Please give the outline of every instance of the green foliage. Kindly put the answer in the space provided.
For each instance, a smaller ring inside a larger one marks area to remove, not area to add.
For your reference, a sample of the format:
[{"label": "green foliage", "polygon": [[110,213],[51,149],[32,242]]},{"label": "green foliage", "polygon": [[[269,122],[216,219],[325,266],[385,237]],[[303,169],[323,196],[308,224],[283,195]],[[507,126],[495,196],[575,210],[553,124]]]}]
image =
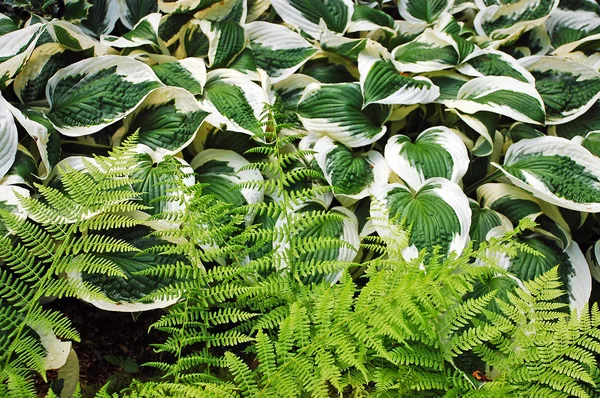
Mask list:
[{"label": "green foliage", "polygon": [[[600,162],[597,151],[600,11],[594,1],[310,0],[95,0],[33,1],[11,0],[0,3],[0,397],[34,396],[33,376],[64,365],[72,341],[81,339],[69,319],[46,304],[73,296],[102,310],[128,312],[160,310],[151,329],[164,337],[151,344],[159,359],[146,363],[160,378],[134,381],[130,388],[107,384],[98,396],[268,396],[597,396],[598,312],[591,278],[600,279],[600,238],[596,215],[600,210]],[[110,362],[135,371],[139,358],[109,356]]]}]

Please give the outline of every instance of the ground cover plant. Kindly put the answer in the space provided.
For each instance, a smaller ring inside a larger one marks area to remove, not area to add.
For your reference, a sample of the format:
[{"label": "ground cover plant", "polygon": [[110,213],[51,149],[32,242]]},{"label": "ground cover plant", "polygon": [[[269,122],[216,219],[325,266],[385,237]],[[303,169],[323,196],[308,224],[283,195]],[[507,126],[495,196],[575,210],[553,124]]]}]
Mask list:
[{"label": "ground cover plant", "polygon": [[[42,1],[4,0],[0,13],[0,397],[425,397],[600,397],[600,313],[597,303],[600,274],[600,48],[600,7],[594,0],[377,0],[86,0]],[[82,372],[101,363],[115,374]]]}]

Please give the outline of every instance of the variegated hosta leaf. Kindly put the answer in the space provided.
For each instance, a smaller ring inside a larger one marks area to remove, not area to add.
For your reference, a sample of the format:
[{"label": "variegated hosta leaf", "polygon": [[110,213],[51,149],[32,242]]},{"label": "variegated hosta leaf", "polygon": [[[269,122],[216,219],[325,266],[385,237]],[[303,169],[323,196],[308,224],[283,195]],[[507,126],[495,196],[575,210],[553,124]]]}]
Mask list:
[{"label": "variegated hosta leaf", "polygon": [[320,21],[322,18],[328,29],[334,32],[343,33],[347,30],[350,23],[353,12],[353,2],[350,0],[271,0],[271,3],[278,15],[287,23],[293,26],[297,26],[313,38],[318,39],[321,32]]},{"label": "variegated hosta leaf", "polygon": [[[170,297],[148,302],[139,301],[155,291],[176,282],[176,278],[157,277],[153,275],[138,275],[139,272],[159,266],[164,266],[185,260],[176,256],[156,254],[149,251],[141,252],[132,250],[119,253],[89,253],[98,259],[119,268],[126,277],[115,275],[80,273],[69,271],[68,276],[69,282],[80,291],[82,282],[86,282],[97,288],[109,299],[107,300],[91,297],[84,293],[77,296],[82,300],[106,311],[127,312],[138,312],[167,307],[177,302],[179,297]],[[133,249],[137,248],[141,250],[147,249],[155,245],[168,245],[168,242],[156,238],[144,236],[153,231],[139,227],[133,229],[119,230],[115,238],[122,239],[131,244]],[[76,264],[81,258],[75,257],[72,261]]]},{"label": "variegated hosta leaf", "polygon": [[38,169],[36,161],[31,153],[26,148],[19,144],[17,150],[14,161],[10,169],[6,173],[3,178],[0,179],[0,184],[5,185],[25,185],[33,188],[35,182],[37,182],[37,171]]},{"label": "variegated hosta leaf", "polygon": [[12,113],[10,112],[8,104],[0,94],[0,180],[6,174],[14,162],[17,151],[18,139],[18,134],[16,125]]},{"label": "variegated hosta leaf", "polygon": [[59,134],[47,118],[41,113],[31,108],[17,104],[13,105],[7,102],[4,102],[16,120],[21,125],[34,141],[37,148],[41,163],[36,174],[40,179],[45,179],[50,171],[59,160],[60,149]]},{"label": "variegated hosta leaf", "polygon": [[[214,149],[206,149],[198,154],[191,162],[191,166],[197,175],[197,181],[204,184],[209,184],[202,192],[206,194],[211,194],[232,205],[237,206],[262,202],[264,197],[263,192],[257,189],[246,188],[238,189],[237,185],[244,182],[255,181],[262,181],[263,178],[259,171],[250,169],[239,171],[239,170],[250,163],[242,156],[230,150]],[[248,215],[246,220],[248,225],[252,222],[252,216]]]},{"label": "variegated hosta leaf", "polygon": [[430,24],[435,23],[442,14],[450,10],[450,9],[454,4],[454,0],[397,0],[399,12],[403,19],[410,22],[415,23],[425,22]]},{"label": "variegated hosta leaf", "polygon": [[81,24],[84,31],[89,32],[95,37],[99,37],[104,34],[108,34],[114,30],[116,23],[119,19],[119,5],[117,1],[111,0],[95,0],[88,10],[87,18]]},{"label": "variegated hosta leaf", "polygon": [[544,103],[535,88],[531,85],[509,77],[499,76],[483,77],[475,78],[467,82],[459,89],[456,100],[447,100],[443,103],[448,107],[457,109],[468,114],[484,111],[506,116],[518,121],[537,124],[544,124],[545,118]]},{"label": "variegated hosta leaf", "polygon": [[0,14],[0,36],[4,35],[11,32],[18,30],[18,26],[14,23],[12,19],[6,15],[2,14]]},{"label": "variegated hosta leaf", "polygon": [[268,96],[262,88],[241,72],[230,69],[217,69],[208,73],[203,100],[200,105],[211,114],[205,120],[215,126],[226,124],[228,130],[236,131],[246,134],[253,135],[262,133],[261,117],[265,103],[270,103]]},{"label": "variegated hosta leaf", "polygon": [[522,33],[531,29],[544,23],[550,14],[557,7],[559,0],[545,0],[533,1],[521,0],[516,2],[509,2],[499,5],[495,4],[481,9],[474,19],[474,27],[478,34],[504,43],[510,43],[519,37]]},{"label": "variegated hosta leaf", "polygon": [[546,124],[561,124],[571,121],[584,113],[600,99],[600,73],[584,65],[577,62],[557,57],[528,57],[519,62],[530,71],[535,79],[535,87],[540,94],[544,102],[546,110]]},{"label": "variegated hosta leaf", "polygon": [[231,21],[237,24],[242,24],[246,22],[248,8],[247,7],[247,0],[218,0],[220,1],[212,0],[204,1],[199,9],[195,12],[194,17],[198,19],[203,19],[216,22],[223,21]]},{"label": "variegated hosta leaf", "polygon": [[[27,218],[28,211],[23,207],[18,199],[17,194],[21,196],[27,197],[31,196],[29,190],[21,187],[9,185],[0,185],[0,209],[7,210],[16,215],[22,218]],[[4,236],[9,232],[4,224],[0,220],[0,236]]]},{"label": "variegated hosta leaf", "polygon": [[595,131],[600,130],[600,102],[596,102],[592,107],[583,114],[571,121],[563,124],[548,126],[548,135],[551,135],[571,139],[578,136],[584,137],[591,131]]},{"label": "variegated hosta leaf", "polygon": [[474,250],[478,249],[480,244],[488,241],[493,237],[499,237],[508,232],[513,230],[513,225],[507,217],[500,213],[489,208],[481,207],[479,205],[476,201],[469,199],[469,203],[472,214],[471,219],[471,224],[469,234]]},{"label": "variegated hosta leaf", "polygon": [[591,275],[596,281],[600,282],[600,239],[592,246],[590,246],[585,255],[587,260]]},{"label": "variegated hosta leaf", "polygon": [[442,71],[438,72],[426,73],[425,76],[431,80],[440,90],[440,95],[435,102],[444,104],[447,100],[456,100],[458,97],[458,93],[460,89],[469,79],[469,78],[459,73],[447,71]]},{"label": "variegated hosta leaf", "polygon": [[569,225],[557,207],[534,197],[526,191],[512,185],[503,183],[489,183],[481,186],[477,189],[477,197],[482,206],[496,211],[506,216],[514,225],[518,224],[521,219],[528,218],[536,222],[537,226],[533,230],[538,233],[555,240],[565,249],[572,242],[572,237]]},{"label": "variegated hosta leaf", "polygon": [[400,73],[395,67],[387,52],[384,48],[377,46],[373,46],[362,51],[358,58],[358,67],[360,75],[360,82],[364,98],[364,105],[368,105],[372,103],[409,105],[422,103],[423,104],[429,103],[435,100],[439,95],[439,88],[432,83],[429,79],[420,76],[412,77],[406,76]]},{"label": "variegated hosta leaf", "polygon": [[180,151],[192,142],[202,122],[208,114],[200,108],[193,95],[184,89],[175,87],[162,87],[152,92],[131,114],[125,118],[123,125],[115,134],[113,140],[118,143],[127,136],[137,131],[139,137],[137,142],[147,146],[153,150],[155,162],[167,155],[171,155]]},{"label": "variegated hosta leaf", "polygon": [[200,20],[200,27],[207,38],[209,46],[208,53],[208,59],[207,66],[214,68],[219,68],[227,66],[244,48],[246,44],[246,40],[244,28],[234,21],[221,21],[213,22],[205,20]]},{"label": "variegated hosta leaf", "polygon": [[486,49],[481,52],[475,52],[468,56],[456,70],[466,75],[475,77],[488,76],[507,76],[529,84],[534,84],[535,80],[529,71],[519,64],[517,60],[505,52],[490,49]]},{"label": "variegated hosta leaf", "polygon": [[40,36],[45,30],[45,26],[36,24],[17,30],[9,32],[1,36],[0,45],[0,90],[6,86],[8,80],[12,79],[20,70],[27,61],[34,50],[37,42]]},{"label": "variegated hosta leaf", "polygon": [[160,39],[164,42],[167,47],[174,45],[180,38],[184,29],[187,25],[193,18],[193,16],[188,14],[168,14],[163,16],[161,20],[158,32]]},{"label": "variegated hosta leaf", "polygon": [[494,150],[495,142],[496,130],[498,123],[499,115],[489,112],[477,112],[471,115],[463,113],[452,108],[451,111],[455,112],[466,125],[480,135],[474,142],[473,147],[470,149],[472,154],[476,156],[490,156]]},{"label": "variegated hosta leaf", "polygon": [[379,152],[372,150],[365,153],[354,154],[352,150],[341,144],[337,143],[327,136],[318,140],[313,148],[316,152],[315,157],[327,180],[334,189],[335,195],[342,195],[352,199],[360,199],[368,196],[377,188],[387,183],[390,174],[390,170],[385,159]]},{"label": "variegated hosta leaf", "polygon": [[206,66],[203,60],[199,58],[186,58],[180,60],[154,65],[152,69],[158,78],[167,86],[180,87],[185,89],[194,95],[202,94],[207,78]]},{"label": "variegated hosta leaf", "polygon": [[418,73],[422,72],[437,71],[452,68],[460,62],[461,58],[456,48],[457,44],[449,35],[443,32],[438,32],[431,29],[427,29],[415,39],[408,43],[396,47],[392,52],[392,57],[398,70],[405,72],[413,72]]},{"label": "variegated hosta leaf", "polygon": [[270,6],[270,0],[247,0],[247,11],[246,22],[252,22],[256,20],[266,11],[267,11]]},{"label": "variegated hosta leaf", "polygon": [[145,16],[154,13],[158,11],[157,0],[112,0],[118,2],[119,8],[120,20],[126,28],[131,29]]},{"label": "variegated hosta leaf", "polygon": [[[104,45],[97,40],[87,35],[80,27],[69,22],[58,20],[54,20],[46,25],[47,29],[48,38],[57,43],[62,45],[71,50],[76,51],[87,49],[93,49],[95,56],[101,56],[107,54],[110,48]],[[46,41],[46,37],[42,35],[44,43]]]},{"label": "variegated hosta leaf", "polygon": [[[312,225],[308,228],[299,226],[292,227],[295,232],[292,238],[301,241],[305,239],[312,239],[316,241],[320,239],[339,239],[346,243],[342,247],[336,246],[330,248],[313,251],[302,252],[298,253],[298,261],[305,263],[315,262],[315,266],[325,262],[351,262],[355,258],[360,246],[360,238],[358,232],[358,221],[356,215],[347,208],[340,206],[334,207],[328,210],[317,202],[309,202],[299,206],[290,218],[296,225],[300,224],[305,212],[318,211],[325,211],[343,216],[343,220],[323,222],[316,225]],[[342,271],[329,274],[315,273],[303,279],[303,283],[318,283],[324,280],[332,285],[341,278]],[[287,240],[274,242],[274,249],[282,252],[289,244]],[[275,228],[286,228],[287,217],[282,217],[275,223]],[[283,261],[278,268],[286,268],[290,266]]]},{"label": "variegated hosta leaf", "polygon": [[161,19],[161,13],[154,13],[144,17],[128,32],[120,36],[102,35],[100,39],[102,44],[118,48],[134,48],[146,45],[151,47],[156,53],[161,53],[168,54],[166,47],[160,38],[158,32]]},{"label": "variegated hosta leaf", "polygon": [[429,179],[435,177],[441,177],[458,184],[467,171],[469,164],[469,156],[465,145],[454,131],[444,126],[436,126],[423,131],[417,138],[413,144],[406,135],[393,135],[388,141],[385,147],[385,158],[393,171],[413,189],[417,190]]},{"label": "variegated hosta leaf", "polygon": [[385,12],[365,5],[358,4],[354,6],[354,10],[352,15],[351,22],[347,30],[347,33],[363,31],[371,31],[379,29],[384,29],[389,32],[394,32],[395,22],[393,18]]},{"label": "variegated hosta leaf", "polygon": [[559,8],[551,13],[546,26],[552,45],[556,49],[553,53],[559,55],[565,55],[575,50],[581,45],[591,40],[600,40],[600,16],[595,12],[579,10],[567,10]]},{"label": "variegated hosta leaf", "polygon": [[432,178],[422,185],[418,191],[414,191],[402,184],[397,183],[386,185],[376,194],[371,206],[371,216],[374,221],[375,227],[380,236],[400,240],[406,234],[406,230],[395,231],[399,224],[404,222],[406,227],[412,226],[408,246],[402,249],[402,254],[407,260],[416,258],[421,250],[426,249],[430,254],[434,247],[439,246],[441,254],[448,254],[452,252],[460,254],[469,242],[469,233],[471,221],[471,212],[468,199],[460,187],[456,184],[444,178]]},{"label": "variegated hosta leaf", "polygon": [[[174,54],[179,59],[190,57],[198,57],[205,58],[208,56],[209,48],[209,40],[203,30],[199,20],[193,19],[182,28],[179,35],[179,46]],[[210,24],[208,20],[204,25]]]},{"label": "variegated hosta leaf", "polygon": [[363,97],[358,83],[319,84],[314,83],[307,86],[298,103],[298,114],[305,128],[310,132],[327,135],[336,141],[350,147],[357,147],[367,145],[376,141],[384,135],[386,130],[384,124],[390,114],[391,110],[389,106],[377,104],[369,105],[363,108]]},{"label": "variegated hosta leaf", "polygon": [[46,90],[46,95],[51,107],[47,117],[60,133],[69,136],[81,136],[94,133],[115,122],[122,119],[130,113],[156,88],[163,86],[150,67],[131,58],[118,56],[105,56],[83,60],[58,71],[49,81]]},{"label": "variegated hosta leaf", "polygon": [[357,62],[359,54],[366,48],[369,43],[372,43],[368,38],[348,38],[330,31],[327,28],[321,35],[320,40],[321,48],[326,51],[339,55],[348,59],[353,62]]},{"label": "variegated hosta leaf", "polygon": [[13,87],[18,98],[24,103],[30,103],[40,100],[45,100],[45,91],[48,80],[60,69],[80,60],[93,56],[93,50],[71,51],[61,44],[55,43],[45,43],[36,48],[33,52],[29,60],[15,79]]},{"label": "variegated hosta leaf", "polygon": [[298,103],[305,89],[310,84],[319,82],[315,79],[306,75],[296,73],[277,83],[273,87],[282,104],[282,112],[288,116],[287,121],[291,126],[283,130],[291,130],[297,132],[306,132],[298,117],[297,110]]},{"label": "variegated hosta leaf", "polygon": [[558,265],[558,270],[563,287],[567,294],[565,298],[569,302],[571,309],[581,310],[588,303],[591,293],[592,283],[590,271],[584,255],[576,242],[572,241],[566,250],[559,248],[551,241],[538,237],[520,239],[520,243],[524,244],[537,252],[519,251],[517,255],[509,261],[508,271],[523,281],[531,280]]},{"label": "variegated hosta leaf", "polygon": [[298,34],[281,25],[265,22],[253,22],[243,26],[248,36],[256,65],[267,72],[273,83],[278,82],[290,76],[297,70],[313,55],[317,52],[317,49]]},{"label": "variegated hosta leaf", "polygon": [[581,145],[560,137],[545,136],[537,138],[522,140],[510,146],[507,153],[502,166],[494,163],[514,184],[530,192],[536,197],[558,206],[577,211],[592,212],[600,212],[600,159],[596,157]]},{"label": "variegated hosta leaf", "polygon": [[193,186],[195,182],[192,168],[183,159],[173,158],[177,161],[182,164],[181,171],[189,175],[181,181],[179,181],[180,176],[168,171],[174,168],[165,161],[154,162],[151,155],[143,153],[138,155],[136,166],[131,177],[137,180],[132,186],[135,192],[141,192],[140,199],[143,205],[152,207],[145,211],[152,215],[167,212],[179,211],[185,209],[185,204],[178,201],[160,200],[158,199],[169,196],[179,197],[184,193],[175,191],[182,181],[185,186]]}]

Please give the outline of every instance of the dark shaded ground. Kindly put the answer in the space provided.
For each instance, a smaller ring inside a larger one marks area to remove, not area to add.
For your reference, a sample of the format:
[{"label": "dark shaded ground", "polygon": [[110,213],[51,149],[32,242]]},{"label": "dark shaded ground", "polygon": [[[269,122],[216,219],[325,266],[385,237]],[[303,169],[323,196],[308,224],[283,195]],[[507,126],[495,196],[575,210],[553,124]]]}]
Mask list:
[{"label": "dark shaded ground", "polygon": [[[62,312],[70,318],[74,327],[80,332],[81,343],[73,343],[73,347],[79,359],[80,369],[80,380],[84,393],[84,397],[91,396],[109,380],[115,389],[120,389],[128,385],[132,378],[147,380],[157,376],[157,372],[152,368],[140,366],[136,373],[127,372],[118,365],[113,365],[104,358],[108,355],[133,360],[139,365],[152,361],[169,360],[160,354],[155,354],[149,344],[159,342],[164,339],[164,335],[153,330],[148,332],[149,326],[159,318],[162,310],[154,310],[136,314],[102,311],[95,307],[75,299],[63,299],[52,302],[48,307]],[[41,398],[45,395],[50,385],[39,378],[38,383],[38,389]],[[57,371],[48,371],[48,378],[49,383],[56,379]]]}]

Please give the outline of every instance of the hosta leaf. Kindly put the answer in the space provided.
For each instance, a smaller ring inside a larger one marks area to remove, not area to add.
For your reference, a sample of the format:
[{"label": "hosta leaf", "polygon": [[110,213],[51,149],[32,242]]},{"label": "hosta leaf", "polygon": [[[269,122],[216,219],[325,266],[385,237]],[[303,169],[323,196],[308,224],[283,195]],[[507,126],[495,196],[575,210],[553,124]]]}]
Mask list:
[{"label": "hosta leaf", "polygon": [[458,184],[466,173],[469,165],[469,158],[467,150],[464,144],[456,133],[450,129],[443,126],[436,126],[423,131],[417,138],[413,144],[406,135],[393,135],[388,141],[385,147],[385,157],[392,170],[413,189],[417,190],[429,179],[435,177],[442,177]]},{"label": "hosta leaf", "polygon": [[500,213],[489,208],[480,207],[476,201],[470,199],[469,202],[472,214],[469,235],[473,244],[473,248],[477,250],[480,244],[488,241],[492,237],[496,237],[501,236],[513,229],[513,225],[507,217]]},{"label": "hosta leaf", "polygon": [[454,5],[454,0],[398,0],[398,6],[400,14],[405,20],[413,23],[426,22],[430,24],[435,23],[442,14],[448,11]]},{"label": "hosta leaf", "polygon": [[563,124],[549,126],[548,131],[548,135],[552,135],[562,137],[568,139],[572,139],[573,137],[580,136],[584,137],[586,135],[591,131],[600,130],[600,102],[597,102],[583,114],[571,121]]},{"label": "hosta leaf", "polygon": [[414,191],[402,184],[397,183],[386,185],[375,195],[376,199],[372,202],[371,215],[376,220],[375,227],[381,236],[391,236],[390,229],[382,219],[392,220],[397,223],[405,222],[407,226],[412,226],[408,247],[402,249],[403,256],[407,259],[415,259],[424,248],[430,253],[435,246],[439,246],[441,255],[453,252],[460,254],[469,242],[469,232],[471,221],[471,212],[468,199],[458,185],[444,178],[432,178],[420,187],[418,191]]},{"label": "hosta leaf", "polygon": [[514,184],[530,192],[536,197],[558,206],[577,211],[592,212],[600,212],[600,160],[582,146],[578,144],[560,137],[547,136],[522,140],[510,146],[502,166],[495,164]]},{"label": "hosta leaf", "polygon": [[145,16],[128,32],[120,36],[102,35],[100,39],[102,44],[118,48],[134,48],[147,45],[153,48],[156,53],[169,53],[159,37],[158,31],[161,20],[161,13],[154,13]]},{"label": "hosta leaf", "polygon": [[363,109],[363,97],[358,83],[319,84],[314,83],[307,86],[298,104],[298,114],[305,128],[310,132],[327,135],[336,141],[350,147],[356,147],[370,144],[382,137],[386,130],[384,124],[390,114],[390,106],[375,104],[369,105]]},{"label": "hosta leaf", "polygon": [[305,89],[310,84],[319,82],[312,77],[297,73],[296,73],[277,83],[273,87],[282,105],[281,111],[288,117],[286,121],[288,125],[284,130],[290,130],[302,133],[307,133],[299,119],[297,112],[298,103]]},{"label": "hosta leaf", "polygon": [[596,281],[600,281],[600,240],[593,245],[589,247],[587,251],[585,256],[588,263],[591,275]]},{"label": "hosta leaf", "polygon": [[88,10],[87,18],[81,23],[84,30],[90,31],[94,37],[98,37],[104,34],[108,34],[114,30],[116,23],[119,19],[119,5],[117,1],[111,0],[95,0]]},{"label": "hosta leaf", "polygon": [[200,9],[198,9],[194,15],[195,18],[218,22],[221,21],[231,21],[240,24],[244,23],[246,21],[247,13],[247,0],[221,0],[217,1],[213,0],[204,0]]},{"label": "hosta leaf", "polygon": [[150,154],[138,154],[136,166],[131,177],[137,180],[132,186],[135,191],[141,193],[140,197],[141,203],[152,208],[144,211],[152,215],[172,211],[182,210],[185,206],[178,201],[158,200],[159,198],[169,196],[179,197],[183,193],[175,191],[179,186],[181,182],[186,186],[191,186],[195,184],[195,179],[192,175],[193,171],[189,165],[182,160],[174,158],[183,165],[182,171],[191,175],[183,180],[179,182],[179,176],[169,171],[173,168],[165,161],[155,162]]},{"label": "hosta leaf", "polygon": [[[185,25],[181,30],[178,50],[173,54],[180,59],[188,57],[200,57],[204,58],[208,56],[209,48],[209,40],[204,32],[200,23],[200,20],[194,19]],[[210,25],[209,21],[207,25]]]},{"label": "hosta leaf", "polygon": [[462,113],[462,112],[452,109],[451,111],[455,112],[465,124],[480,135],[476,140],[471,150],[472,154],[476,156],[489,156],[494,150],[494,139],[499,117],[498,115],[490,112],[477,112],[471,115]]},{"label": "hosta leaf", "polygon": [[[211,194],[232,205],[237,206],[262,202],[264,197],[263,192],[257,189],[244,188],[240,189],[236,186],[242,182],[253,181],[262,181],[263,178],[259,171],[251,169],[241,170],[239,169],[250,164],[244,157],[230,150],[216,149],[206,149],[198,154],[191,162],[191,166],[197,175],[197,181],[209,185],[203,189],[203,193],[207,194]],[[252,216],[248,215],[246,220],[248,225],[252,223]]]},{"label": "hosta leaf", "polygon": [[221,21],[213,22],[205,20],[200,20],[200,27],[207,38],[209,46],[208,55],[208,61],[207,66],[214,68],[226,67],[245,47],[246,41],[244,28],[234,21]]},{"label": "hosta leaf", "polygon": [[174,45],[178,41],[181,36],[183,29],[193,18],[193,16],[186,14],[169,14],[162,17],[160,25],[158,31],[159,36],[168,47]]},{"label": "hosta leaf", "polygon": [[156,75],[165,85],[184,88],[192,94],[197,95],[202,94],[204,86],[207,78],[206,67],[203,60],[199,58],[187,58],[176,61],[153,65],[152,69]]},{"label": "hosta leaf", "polygon": [[508,54],[501,51],[487,49],[482,52],[475,52],[468,56],[464,61],[456,70],[466,75],[475,77],[488,76],[507,76],[529,84],[534,84],[535,80],[529,71],[519,64],[518,61]]},{"label": "hosta leaf", "polygon": [[80,60],[93,56],[93,51],[89,50],[77,51],[72,51],[60,44],[54,43],[45,43],[35,49],[26,65],[16,77],[13,85],[15,92],[20,100],[24,103],[30,103],[39,100],[45,100],[45,91],[48,80],[60,69]]},{"label": "hosta leaf", "polygon": [[[360,238],[358,232],[358,221],[356,215],[344,207],[336,206],[326,212],[344,216],[342,220],[328,221],[302,228],[297,226],[291,229],[296,231],[292,238],[301,242],[306,239],[312,239],[317,241],[321,239],[340,239],[346,244],[342,247],[336,246],[298,254],[298,261],[304,263],[314,262],[315,266],[320,263],[333,261],[350,262],[356,257],[360,244]],[[308,202],[296,209],[291,218],[296,225],[300,224],[305,212],[327,210],[318,202]],[[332,274],[312,273],[303,279],[303,283],[318,283],[324,280],[332,285],[340,279],[343,270]],[[274,248],[279,251],[283,250],[290,244],[284,239],[274,242]],[[287,217],[281,217],[274,226],[277,228],[286,228]],[[288,268],[289,264],[284,261],[278,268]]]},{"label": "hosta leaf", "polygon": [[226,124],[228,129],[251,135],[262,133],[261,117],[265,104],[270,102],[264,90],[243,73],[229,69],[218,69],[208,73],[203,100],[201,104],[203,108],[211,113],[207,118],[207,122],[215,126]]},{"label": "hosta leaf", "polygon": [[18,133],[14,118],[7,105],[7,103],[0,94],[0,179],[2,179],[14,162],[17,151],[18,139]]},{"label": "hosta leaf", "polygon": [[476,16],[474,20],[474,25],[475,29],[479,35],[490,37],[493,40],[497,40],[503,43],[509,43],[517,38],[522,33],[544,23],[550,14],[557,6],[559,2],[558,0],[541,0],[536,2],[524,1],[520,1],[510,4],[492,5],[481,10]]},{"label": "hosta leaf", "polygon": [[[97,56],[105,55],[108,51],[110,47],[103,45],[103,44],[87,35],[80,27],[68,22],[59,20],[54,20],[47,24],[47,33],[50,37],[52,41],[62,45],[71,50],[76,51],[93,48],[94,54]],[[42,41],[45,42],[45,41],[42,37]]]},{"label": "hosta leaf", "polygon": [[35,160],[30,152],[25,147],[18,145],[14,161],[11,167],[0,181],[1,185],[25,185],[30,187],[34,187],[34,182],[38,182],[36,177],[38,168]]},{"label": "hosta leaf", "polygon": [[[154,254],[150,251],[144,252],[134,252],[113,253],[107,254],[102,253],[94,254],[98,259],[114,264],[122,271],[126,278],[119,276],[109,276],[104,274],[78,273],[71,271],[68,274],[70,282],[76,287],[84,281],[96,287],[107,296],[108,300],[100,300],[81,294],[78,298],[106,311],[129,312],[138,312],[167,307],[177,302],[179,298],[173,297],[147,302],[138,301],[159,288],[164,288],[177,280],[171,278],[141,275],[137,273],[162,265],[174,264],[183,259],[172,256]],[[139,227],[134,230],[119,230],[117,238],[123,239],[134,246],[143,250],[155,245],[167,245],[167,242],[154,238],[144,238],[143,236],[151,231]],[[72,261],[77,262],[77,257]]]},{"label": "hosta leaf", "polygon": [[51,108],[47,116],[58,131],[64,135],[73,136],[80,136],[94,133],[115,122],[122,119],[131,112],[155,89],[163,85],[148,66],[131,58],[116,56],[103,56],[84,60],[71,65],[59,71],[49,80],[46,92]]},{"label": "hosta leaf", "polygon": [[354,10],[352,15],[351,22],[346,32],[370,31],[383,28],[389,31],[393,32],[395,27],[395,22],[393,18],[385,12],[365,5],[354,5]]},{"label": "hosta leaf", "polygon": [[36,24],[17,30],[6,33],[1,36],[0,45],[0,89],[3,89],[6,85],[7,80],[12,79],[20,70],[27,61],[34,50],[39,37],[45,29],[43,25]]},{"label": "hosta leaf", "polygon": [[[27,218],[28,211],[23,207],[16,194],[26,197],[30,197],[30,191],[22,187],[7,185],[0,185],[0,209],[7,210],[21,218]],[[0,220],[0,236],[5,236],[9,232],[3,222]]]},{"label": "hosta leaf", "polygon": [[558,271],[562,284],[568,295],[566,299],[570,304],[571,309],[576,309],[580,311],[587,304],[590,297],[592,285],[591,277],[587,262],[577,243],[573,241],[565,251],[550,242],[539,237],[533,237],[528,239],[522,237],[519,241],[537,252],[519,251],[515,257],[510,260],[508,270],[523,281],[531,280],[558,265]]},{"label": "hosta leaf", "polygon": [[160,159],[167,155],[171,155],[180,151],[192,142],[202,122],[208,114],[200,108],[193,95],[184,89],[173,87],[163,87],[154,91],[130,114],[124,119],[123,126],[116,133],[113,138],[117,143],[130,134],[138,132],[138,143],[148,146],[154,151],[155,160]]},{"label": "hosta leaf", "polygon": [[571,10],[565,10],[558,8],[551,13],[546,25],[549,37],[552,44],[555,49],[554,54],[560,55],[564,55],[573,51],[588,41],[593,40],[597,40],[600,33],[600,16],[594,12],[579,10],[575,11]]},{"label": "hosta leaf", "polygon": [[247,5],[248,11],[247,9],[246,23],[252,22],[256,20],[266,11],[267,11],[270,6],[270,0],[248,0]]},{"label": "hosta leaf", "polygon": [[459,55],[455,47],[456,44],[448,34],[428,29],[412,41],[397,47],[392,51],[392,57],[398,70],[405,72],[414,72],[418,73],[452,68],[460,62]]},{"label": "hosta leaf", "polygon": [[126,28],[131,29],[144,17],[158,11],[157,0],[116,0],[119,5],[120,20]]},{"label": "hosta leaf", "polygon": [[65,0],[64,5],[65,7],[63,13],[62,18],[68,21],[75,23],[79,23],[88,16],[88,9],[92,6],[85,0]]},{"label": "hosta leaf", "polygon": [[11,32],[18,30],[18,26],[14,23],[12,19],[6,15],[2,14],[0,14],[0,36],[4,35]]},{"label": "hosta leaf", "polygon": [[556,57],[530,57],[521,60],[521,64],[529,70],[535,78],[535,87],[542,97],[546,110],[546,124],[560,124],[569,122],[585,112],[600,99],[600,73],[578,62]]},{"label": "hosta leaf", "polygon": [[347,29],[350,23],[353,12],[353,2],[350,0],[271,0],[271,4],[279,16],[287,23],[300,28],[313,38],[318,39],[321,31],[319,25],[322,18],[329,30],[343,34]]},{"label": "hosta leaf", "polygon": [[483,77],[475,78],[467,82],[459,89],[456,100],[448,100],[444,102],[446,106],[457,109],[465,113],[470,114],[482,111],[486,111],[506,116],[518,121],[537,124],[543,124],[545,120],[544,104],[536,89],[531,85],[509,77],[499,76],[497,77]]},{"label": "hosta leaf", "polygon": [[440,90],[440,94],[435,102],[440,103],[444,103],[448,100],[457,100],[460,89],[469,79],[465,76],[454,72],[443,71],[441,72],[435,72],[426,74],[426,77],[430,79]]},{"label": "hosta leaf", "polygon": [[317,52],[317,49],[298,34],[281,25],[264,22],[253,22],[244,26],[245,31],[249,38],[255,62],[258,67],[266,71],[273,83],[280,81],[290,76],[297,70],[313,55]]},{"label": "hosta leaf", "polygon": [[481,186],[477,189],[477,197],[482,206],[496,211],[506,216],[514,225],[518,224],[521,219],[528,218],[536,222],[537,226],[533,228],[534,231],[557,241],[564,248],[568,247],[572,239],[571,233],[569,225],[557,207],[534,197],[526,191],[512,185],[503,183],[489,183]]},{"label": "hosta leaf", "polygon": [[358,58],[358,67],[360,75],[360,82],[364,98],[364,105],[368,105],[372,103],[409,105],[421,103],[429,103],[436,99],[439,95],[439,88],[434,85],[429,79],[420,76],[414,77],[405,76],[397,70],[384,49],[373,46],[362,51]]},{"label": "hosta leaf", "polygon": [[327,30],[321,34],[320,40],[321,48],[326,51],[331,52],[346,58],[354,62],[357,62],[359,54],[365,49],[370,42],[370,39],[362,38],[354,39],[345,37]]},{"label": "hosta leaf", "polygon": [[379,152],[372,150],[365,153],[354,154],[352,150],[341,144],[335,142],[330,138],[326,136],[318,140],[313,148],[316,152],[315,157],[329,184],[334,187],[334,193],[354,199],[360,199],[368,196],[372,193],[374,188],[379,187],[387,183],[391,171],[384,158]]},{"label": "hosta leaf", "polygon": [[41,163],[37,174],[39,178],[45,179],[50,171],[59,160],[60,147],[59,138],[59,134],[49,120],[45,118],[43,114],[31,108],[17,104],[13,105],[5,102],[8,108],[18,122],[32,138],[36,144]]}]

